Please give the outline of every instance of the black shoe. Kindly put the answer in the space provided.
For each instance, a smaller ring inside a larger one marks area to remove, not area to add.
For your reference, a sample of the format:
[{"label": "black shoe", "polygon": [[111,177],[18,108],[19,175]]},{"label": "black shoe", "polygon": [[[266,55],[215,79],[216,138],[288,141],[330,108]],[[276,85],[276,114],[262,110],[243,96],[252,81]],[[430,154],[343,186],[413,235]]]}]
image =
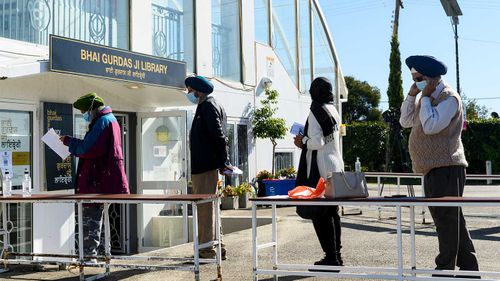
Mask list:
[{"label": "black shoe", "polygon": [[[199,257],[205,259],[215,259],[216,257],[216,250],[214,249],[203,249],[199,250]],[[225,248],[221,248],[221,260],[226,260],[226,250]]]},{"label": "black shoe", "polygon": [[471,279],[481,279],[481,276],[476,276],[460,275],[456,275],[455,278]]},{"label": "black shoe", "polygon": [[455,276],[454,275],[440,274],[432,274],[432,277],[445,278],[455,278]]},{"label": "black shoe", "polygon": [[[341,266],[344,264],[342,264],[336,259],[332,259],[328,257],[325,256],[324,258],[318,261],[314,262],[314,265],[329,266]],[[337,273],[341,271],[337,269],[329,269],[331,270],[323,269],[309,269],[309,271],[314,272],[333,272]]]}]

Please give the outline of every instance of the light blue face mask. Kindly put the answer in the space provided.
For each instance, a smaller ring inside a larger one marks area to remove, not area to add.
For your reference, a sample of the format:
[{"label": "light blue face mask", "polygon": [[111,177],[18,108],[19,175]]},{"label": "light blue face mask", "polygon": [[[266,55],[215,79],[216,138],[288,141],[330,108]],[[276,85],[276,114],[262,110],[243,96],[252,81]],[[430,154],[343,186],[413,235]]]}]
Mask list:
[{"label": "light blue face mask", "polygon": [[416,82],[416,87],[420,90],[422,91],[426,86],[427,84],[427,80],[423,80],[423,81]]},{"label": "light blue face mask", "polygon": [[90,122],[90,115],[88,110],[87,113],[86,111],[83,115],[83,119],[87,122]]},{"label": "light blue face mask", "polygon": [[194,104],[198,104],[199,99],[195,96],[193,92],[189,92],[186,96],[188,100]]},{"label": "light blue face mask", "polygon": [[91,120],[90,111],[92,110],[93,104],[95,100],[95,96],[92,101],[88,111],[83,114],[83,118],[86,122],[90,122]]}]

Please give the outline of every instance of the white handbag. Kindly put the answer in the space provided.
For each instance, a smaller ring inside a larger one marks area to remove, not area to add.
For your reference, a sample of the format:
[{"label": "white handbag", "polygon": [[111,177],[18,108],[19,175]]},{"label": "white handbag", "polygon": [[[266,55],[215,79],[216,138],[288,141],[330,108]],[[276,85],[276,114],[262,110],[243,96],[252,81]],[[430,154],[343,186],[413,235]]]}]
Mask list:
[{"label": "white handbag", "polygon": [[365,198],[369,196],[368,191],[366,180],[363,172],[348,172],[342,171],[340,172],[334,172],[329,175],[325,187],[325,197],[330,198],[334,198],[338,199],[343,198]]}]

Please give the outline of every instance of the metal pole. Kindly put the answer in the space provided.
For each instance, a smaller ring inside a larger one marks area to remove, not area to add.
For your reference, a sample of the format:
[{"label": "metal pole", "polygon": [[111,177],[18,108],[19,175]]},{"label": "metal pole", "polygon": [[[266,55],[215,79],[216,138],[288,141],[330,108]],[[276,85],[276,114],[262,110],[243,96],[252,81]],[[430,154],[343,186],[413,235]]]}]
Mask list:
[{"label": "metal pole", "polygon": [[459,60],[458,41],[458,16],[453,16],[454,31],[455,39],[455,43],[456,63],[456,74],[457,88],[457,92],[461,95],[460,81],[459,74]]},{"label": "metal pole", "polygon": [[252,250],[253,270],[253,280],[256,281],[257,279],[257,268],[258,264],[257,259],[258,259],[257,246],[257,217],[256,219],[257,214],[256,210],[257,204],[254,202],[252,202],[252,246],[253,250]]},{"label": "metal pole", "polygon": [[193,202],[192,205],[193,234],[193,238],[194,260],[194,266],[195,280],[198,281],[200,280],[199,251],[199,243],[198,238],[199,240],[198,231],[198,204],[195,202]]}]

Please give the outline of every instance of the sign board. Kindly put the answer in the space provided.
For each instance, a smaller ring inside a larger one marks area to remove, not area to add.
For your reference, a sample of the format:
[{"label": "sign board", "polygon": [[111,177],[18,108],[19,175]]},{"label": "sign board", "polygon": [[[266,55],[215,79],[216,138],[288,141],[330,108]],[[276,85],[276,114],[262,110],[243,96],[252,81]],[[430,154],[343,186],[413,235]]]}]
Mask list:
[{"label": "sign board", "polygon": [[186,74],[186,63],[124,50],[73,39],[50,35],[50,71],[64,73],[103,78],[164,87],[180,88],[184,89],[184,81]]},{"label": "sign board", "polygon": [[[74,187],[75,164],[74,157],[70,156],[63,160],[59,155],[46,145],[44,145],[45,165],[45,171],[47,191],[66,189],[73,189]],[[45,102],[43,108],[43,114],[44,132],[47,132],[51,127],[55,130],[57,134],[61,136],[66,135],[73,136],[73,123],[72,104],[54,103]]]}]

